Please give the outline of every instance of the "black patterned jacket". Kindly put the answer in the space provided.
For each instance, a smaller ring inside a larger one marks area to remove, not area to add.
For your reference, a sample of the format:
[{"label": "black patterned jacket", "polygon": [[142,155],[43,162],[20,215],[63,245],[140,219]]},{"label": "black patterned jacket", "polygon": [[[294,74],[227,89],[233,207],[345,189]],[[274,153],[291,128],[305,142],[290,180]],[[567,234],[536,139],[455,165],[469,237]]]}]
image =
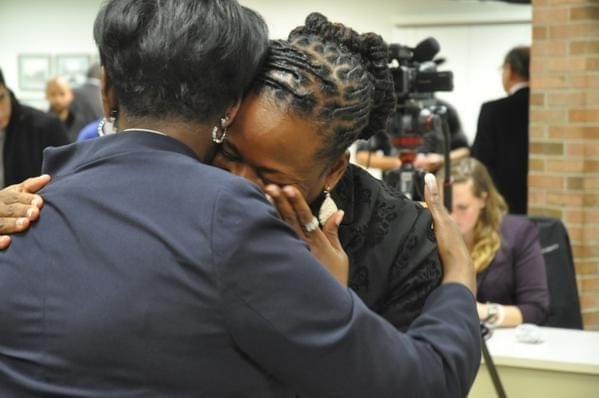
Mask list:
[{"label": "black patterned jacket", "polygon": [[371,309],[386,319],[401,330],[405,330],[419,314],[429,293],[440,284],[442,273],[435,237],[431,227],[432,219],[430,212],[380,181],[358,166],[351,165],[331,194],[339,208],[346,212],[339,232],[341,242],[349,257],[350,265],[349,285]]}]

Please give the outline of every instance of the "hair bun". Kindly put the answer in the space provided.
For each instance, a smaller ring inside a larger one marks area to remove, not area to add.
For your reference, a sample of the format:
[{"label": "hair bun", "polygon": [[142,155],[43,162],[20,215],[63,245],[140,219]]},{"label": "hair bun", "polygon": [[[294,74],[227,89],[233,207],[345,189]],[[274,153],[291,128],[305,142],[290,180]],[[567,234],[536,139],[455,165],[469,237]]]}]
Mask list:
[{"label": "hair bun", "polygon": [[380,35],[373,33],[360,34],[361,55],[366,68],[373,78],[373,83],[375,88],[374,95],[374,105],[370,115],[370,121],[368,125],[361,133],[359,138],[367,140],[379,132],[386,131],[389,119],[395,109],[396,103],[396,99],[393,80],[388,64],[388,47]]},{"label": "hair bun", "polygon": [[308,15],[304,26],[297,27],[289,34],[289,41],[306,36],[316,36],[324,42],[332,42],[344,47],[350,52],[360,56],[365,69],[369,74],[375,89],[373,96],[373,106],[371,110],[368,125],[362,130],[359,139],[368,139],[375,134],[386,130],[388,119],[395,109],[395,96],[391,74],[388,67],[388,46],[379,34],[371,33],[360,34],[343,24],[330,22],[324,15],[315,12]]},{"label": "hair bun", "polygon": [[324,42],[329,41],[346,47],[351,53],[361,53],[361,46],[360,37],[354,30],[339,23],[331,23],[324,15],[314,12],[307,16],[304,27],[303,25],[293,30],[289,35],[290,41],[298,36],[307,35],[314,35],[320,37]]}]

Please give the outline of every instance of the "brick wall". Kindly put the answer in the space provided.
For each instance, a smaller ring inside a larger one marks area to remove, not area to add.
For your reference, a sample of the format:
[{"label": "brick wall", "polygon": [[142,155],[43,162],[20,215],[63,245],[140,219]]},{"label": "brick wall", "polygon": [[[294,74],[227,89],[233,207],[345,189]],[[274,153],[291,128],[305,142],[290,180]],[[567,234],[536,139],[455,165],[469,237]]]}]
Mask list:
[{"label": "brick wall", "polygon": [[533,38],[531,68],[529,208],[529,214],[543,215],[560,218],[565,222],[571,238],[585,328],[599,330],[599,0],[533,0]]}]

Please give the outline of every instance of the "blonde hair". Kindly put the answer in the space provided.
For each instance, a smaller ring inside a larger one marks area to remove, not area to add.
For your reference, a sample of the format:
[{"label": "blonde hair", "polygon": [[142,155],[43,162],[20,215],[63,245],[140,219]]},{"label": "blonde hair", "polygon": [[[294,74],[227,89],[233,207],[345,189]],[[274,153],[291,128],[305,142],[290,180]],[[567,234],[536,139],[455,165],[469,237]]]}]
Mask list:
[{"label": "blonde hair", "polygon": [[487,268],[501,247],[500,226],[502,217],[506,214],[508,209],[505,200],[499,193],[495,187],[491,178],[485,166],[480,162],[473,158],[465,158],[459,160],[452,164],[452,177],[454,183],[464,183],[471,182],[472,194],[478,198],[482,198],[486,195],[486,202],[480,213],[473,232],[473,246],[470,254],[478,274]]}]

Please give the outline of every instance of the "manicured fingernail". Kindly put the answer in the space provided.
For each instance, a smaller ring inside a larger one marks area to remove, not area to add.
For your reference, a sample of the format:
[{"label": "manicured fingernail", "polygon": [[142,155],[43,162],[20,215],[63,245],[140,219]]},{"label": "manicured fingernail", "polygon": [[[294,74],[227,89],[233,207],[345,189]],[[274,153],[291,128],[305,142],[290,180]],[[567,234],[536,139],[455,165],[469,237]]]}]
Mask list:
[{"label": "manicured fingernail", "polygon": [[339,227],[344,217],[344,212],[345,211],[342,210],[338,211],[335,221],[335,225],[336,224],[338,228]]},{"label": "manicured fingernail", "polygon": [[287,195],[288,196],[292,198],[295,197],[295,192],[293,188],[288,186],[287,186],[283,188],[284,191]]},{"label": "manicured fingernail", "polygon": [[34,210],[34,208],[29,208],[26,213],[27,217],[30,218],[32,217]]},{"label": "manicured fingernail", "polygon": [[9,242],[7,241],[10,241],[10,237],[5,235],[1,236],[0,237],[0,244],[4,244]]},{"label": "manicured fingernail", "polygon": [[42,198],[38,196],[37,196],[32,200],[31,204],[34,206],[38,207],[38,208],[42,206],[43,202]]},{"label": "manicured fingernail", "polygon": [[437,185],[435,176],[431,173],[427,173],[425,176],[425,182],[427,185],[431,193],[437,193]]},{"label": "manicured fingernail", "polygon": [[277,196],[279,192],[278,187],[274,185],[269,185],[265,187],[265,191],[272,197]]},{"label": "manicured fingernail", "polygon": [[27,219],[25,218],[18,218],[16,222],[17,227],[22,227],[24,226]]},{"label": "manicured fingernail", "polygon": [[274,204],[274,200],[273,199],[270,195],[266,193],[265,196],[268,201],[272,204]]}]

